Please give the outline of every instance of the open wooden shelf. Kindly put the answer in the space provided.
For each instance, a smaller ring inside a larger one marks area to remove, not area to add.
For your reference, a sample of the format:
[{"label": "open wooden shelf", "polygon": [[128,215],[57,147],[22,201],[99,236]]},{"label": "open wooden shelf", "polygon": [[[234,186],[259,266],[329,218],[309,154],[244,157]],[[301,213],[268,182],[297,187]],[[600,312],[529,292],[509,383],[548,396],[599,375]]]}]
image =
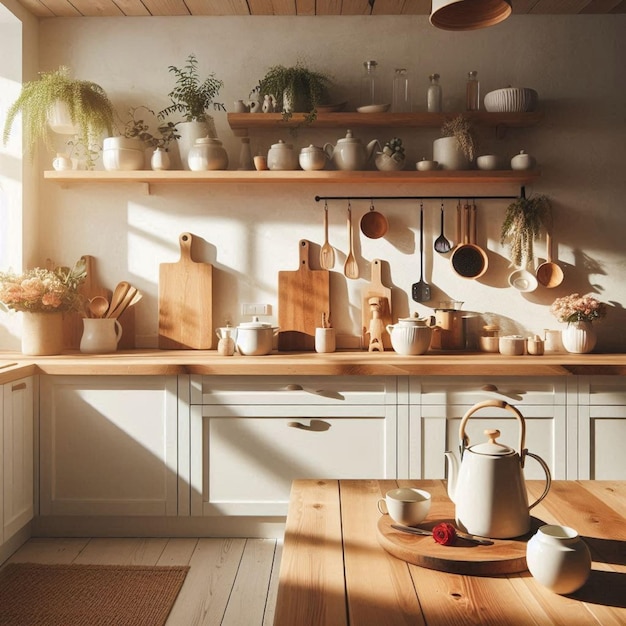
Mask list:
[{"label": "open wooden shelf", "polygon": [[507,183],[519,185],[529,184],[540,176],[540,170],[515,171],[511,170],[493,171],[471,170],[439,170],[423,172],[412,170],[393,172],[369,171],[229,171],[210,171],[196,172],[179,170],[159,171],[144,170],[134,171],[70,171],[44,171],[45,179],[65,184],[90,183],[132,183],[159,184],[218,183],[257,183],[261,184],[290,183],[384,183],[394,184],[403,183]]},{"label": "open wooden shelf", "polygon": [[[527,127],[536,125],[543,117],[543,113],[539,111],[524,113],[492,113],[483,111],[455,112],[431,113],[426,112],[406,113],[361,113],[355,112],[319,113],[316,120],[309,125],[315,128],[341,128],[345,129],[359,127],[420,128],[439,128],[446,121],[462,114],[478,126],[500,128]],[[227,119],[232,131],[244,131],[264,129],[273,129],[277,127],[293,128],[304,125],[304,113],[295,113],[289,121],[283,121],[281,113],[227,113]]]}]

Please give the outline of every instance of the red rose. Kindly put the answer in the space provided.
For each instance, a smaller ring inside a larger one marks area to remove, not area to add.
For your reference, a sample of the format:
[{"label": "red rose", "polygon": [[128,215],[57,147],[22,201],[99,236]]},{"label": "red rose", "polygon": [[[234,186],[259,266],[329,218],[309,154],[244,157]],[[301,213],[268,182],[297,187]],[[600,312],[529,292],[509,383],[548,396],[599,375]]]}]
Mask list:
[{"label": "red rose", "polygon": [[434,540],[438,543],[445,546],[452,545],[456,542],[457,535],[456,531],[453,525],[449,523],[444,522],[435,526],[432,531]]}]

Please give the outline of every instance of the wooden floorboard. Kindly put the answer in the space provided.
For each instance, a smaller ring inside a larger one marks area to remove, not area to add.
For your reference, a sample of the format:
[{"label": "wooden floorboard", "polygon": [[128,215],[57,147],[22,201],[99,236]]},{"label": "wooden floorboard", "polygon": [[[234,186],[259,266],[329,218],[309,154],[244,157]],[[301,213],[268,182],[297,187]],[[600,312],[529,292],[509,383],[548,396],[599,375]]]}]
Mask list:
[{"label": "wooden floorboard", "polygon": [[57,564],[79,563],[84,564],[153,565],[190,565],[190,570],[168,619],[166,626],[272,626],[282,545],[274,539],[181,538],[32,538],[6,561]]}]

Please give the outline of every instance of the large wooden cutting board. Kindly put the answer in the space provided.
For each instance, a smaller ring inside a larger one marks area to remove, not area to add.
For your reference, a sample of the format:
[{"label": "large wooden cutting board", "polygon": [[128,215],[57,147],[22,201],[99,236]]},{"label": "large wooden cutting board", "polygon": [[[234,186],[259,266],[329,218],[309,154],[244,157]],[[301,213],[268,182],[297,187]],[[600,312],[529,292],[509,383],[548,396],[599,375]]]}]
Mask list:
[{"label": "large wooden cutting board", "polygon": [[330,273],[326,270],[311,270],[309,263],[309,254],[310,242],[306,240],[299,240],[299,268],[294,271],[279,271],[278,278],[278,324],[280,329],[278,339],[278,350],[292,351],[297,350],[314,350],[315,328],[321,327],[323,314],[330,318]]},{"label": "large wooden cutting board", "polygon": [[179,237],[181,255],[179,262],[159,264],[159,349],[211,349],[213,340],[212,319],[212,265],[193,261],[191,255],[193,237],[192,233],[184,232]]},{"label": "large wooden cutting board", "polygon": [[[369,303],[369,299],[373,297],[380,297],[386,304],[383,309],[381,317],[385,326],[393,323],[391,301],[392,293],[390,288],[384,286],[382,282],[382,261],[379,259],[373,259],[371,263],[371,281],[362,286],[362,344],[364,348],[369,345],[370,337],[368,332],[371,318],[371,313]],[[383,345],[385,349],[391,349],[390,335],[386,331],[383,335]]]},{"label": "large wooden cutting board", "polygon": [[[455,545],[445,546],[436,543],[431,536],[420,536],[408,534],[392,528],[393,520],[386,514],[379,518],[377,525],[377,536],[380,546],[397,558],[422,567],[459,574],[484,576],[522,572],[527,570],[526,557],[527,541],[543,522],[533,519],[532,531],[522,538],[510,539],[493,539],[493,545],[482,546],[458,538]],[[454,524],[454,519],[450,517],[420,524],[421,528],[430,530],[438,523],[445,521]]]}]

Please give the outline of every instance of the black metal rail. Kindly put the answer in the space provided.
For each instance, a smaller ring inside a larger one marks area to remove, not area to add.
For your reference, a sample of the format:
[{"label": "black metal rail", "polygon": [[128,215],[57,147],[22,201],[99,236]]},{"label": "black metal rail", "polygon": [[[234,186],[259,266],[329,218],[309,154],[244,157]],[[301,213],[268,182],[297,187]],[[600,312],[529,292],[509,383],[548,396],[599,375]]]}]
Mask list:
[{"label": "black metal rail", "polygon": [[479,196],[470,194],[449,196],[441,195],[401,196],[372,196],[368,195],[332,196],[315,196],[315,201],[345,200],[349,201],[358,200],[367,200],[371,201],[378,200],[413,200],[417,201],[426,200],[481,200],[513,200],[526,197],[525,192],[525,186],[520,187],[520,195],[516,196],[506,195],[508,196]]}]

